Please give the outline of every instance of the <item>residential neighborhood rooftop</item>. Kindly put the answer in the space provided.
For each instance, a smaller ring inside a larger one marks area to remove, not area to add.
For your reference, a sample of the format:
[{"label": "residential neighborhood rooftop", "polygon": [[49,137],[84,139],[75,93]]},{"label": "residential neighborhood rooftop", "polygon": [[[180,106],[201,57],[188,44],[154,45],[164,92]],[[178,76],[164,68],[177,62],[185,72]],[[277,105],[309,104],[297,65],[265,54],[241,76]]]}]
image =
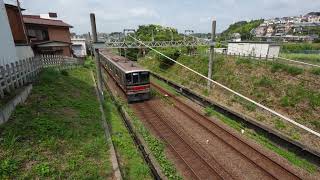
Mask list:
[{"label": "residential neighborhood rooftop", "polygon": [[66,23],[61,20],[47,19],[41,18],[40,15],[23,15],[23,17],[24,23],[29,24],[36,24],[41,25],[56,26],[67,27],[71,28],[74,27]]}]

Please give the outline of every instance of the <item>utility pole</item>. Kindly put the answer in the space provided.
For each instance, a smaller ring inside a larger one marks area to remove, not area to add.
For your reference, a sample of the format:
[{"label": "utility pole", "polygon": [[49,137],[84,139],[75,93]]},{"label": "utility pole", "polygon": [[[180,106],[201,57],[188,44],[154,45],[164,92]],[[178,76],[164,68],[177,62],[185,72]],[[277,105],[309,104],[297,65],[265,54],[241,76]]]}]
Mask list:
[{"label": "utility pole", "polygon": [[[210,52],[208,68],[208,78],[211,79],[212,77],[212,69],[214,58],[214,50],[215,42],[216,26],[216,22],[215,18],[212,22],[212,30],[211,37],[210,48]],[[211,87],[211,83],[208,79],[207,86],[208,92],[210,91]]]},{"label": "utility pole", "polygon": [[99,49],[96,49],[94,46],[94,44],[98,42],[98,40],[96,26],[95,14],[93,13],[91,13],[90,16],[92,32],[93,42],[94,54],[96,63],[96,67],[97,81],[99,94],[101,99],[103,99],[102,82],[102,76],[100,64],[99,51]]}]

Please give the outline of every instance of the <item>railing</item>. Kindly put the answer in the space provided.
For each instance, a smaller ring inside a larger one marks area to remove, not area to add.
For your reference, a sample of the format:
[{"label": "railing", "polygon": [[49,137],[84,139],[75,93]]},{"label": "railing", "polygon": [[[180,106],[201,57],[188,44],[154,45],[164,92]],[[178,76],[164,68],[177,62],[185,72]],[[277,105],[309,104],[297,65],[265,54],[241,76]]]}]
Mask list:
[{"label": "railing", "polygon": [[0,66],[0,99],[4,98],[6,94],[9,94],[15,90],[25,85],[34,81],[36,77],[43,68],[48,68],[50,67],[62,69],[71,68],[82,64],[82,62],[75,58],[59,56],[51,55],[43,55],[35,57],[17,61],[13,63],[8,64],[4,66]]}]

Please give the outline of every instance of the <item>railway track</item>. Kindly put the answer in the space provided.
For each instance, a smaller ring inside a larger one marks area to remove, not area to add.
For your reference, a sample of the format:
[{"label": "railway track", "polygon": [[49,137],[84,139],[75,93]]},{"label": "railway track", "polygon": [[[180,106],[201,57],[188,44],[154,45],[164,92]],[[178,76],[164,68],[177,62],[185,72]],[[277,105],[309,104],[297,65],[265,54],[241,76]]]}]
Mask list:
[{"label": "railway track", "polygon": [[245,159],[262,171],[265,175],[271,179],[302,179],[290,170],[276,162],[250,145],[245,142],[240,138],[229,132],[229,131],[213,122],[206,117],[189,106],[159,86],[152,83],[152,87],[156,89],[160,92],[169,96],[173,102],[173,106],[186,116],[191,119],[208,132],[218,138],[220,142],[225,144],[231,148],[233,152],[238,154],[241,158]]},{"label": "railway track", "polygon": [[[188,178],[193,179],[241,179],[228,168],[216,161],[214,157],[194,139],[175,124],[170,121],[159,109],[159,105],[153,104],[152,100],[140,103],[136,103],[131,105],[139,117],[145,120],[159,136],[161,138],[166,142],[167,146],[175,157],[177,162],[184,168],[180,168]],[[228,131],[216,124],[215,124],[206,117],[189,106],[162,88],[152,83],[152,87],[162,93],[168,95],[173,103],[173,107],[200,126],[206,131],[216,137],[222,143],[226,144],[233,152],[253,165],[262,172],[262,179],[301,179],[301,178],[284,167],[258,151]]]},{"label": "railway track", "polygon": [[154,107],[147,102],[140,103],[134,104],[134,107],[141,117],[143,117],[163,140],[166,142],[169,147],[183,163],[190,175],[190,179],[233,179],[229,173],[222,167],[212,158],[206,153],[204,149],[201,149],[200,145],[193,141],[191,137],[188,137],[185,133],[176,130],[160,112],[158,112],[156,107]]}]

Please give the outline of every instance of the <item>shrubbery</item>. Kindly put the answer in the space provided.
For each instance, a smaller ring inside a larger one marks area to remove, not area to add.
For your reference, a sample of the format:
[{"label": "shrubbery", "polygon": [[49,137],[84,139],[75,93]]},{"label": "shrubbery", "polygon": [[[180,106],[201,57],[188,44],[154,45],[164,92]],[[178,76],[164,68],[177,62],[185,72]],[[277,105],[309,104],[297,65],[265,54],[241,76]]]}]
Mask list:
[{"label": "shrubbery", "polygon": [[[176,60],[180,57],[181,53],[180,50],[176,49],[165,49],[167,50],[162,50],[161,52],[172,59],[176,61],[178,61]],[[162,68],[166,69],[170,67],[175,64],[175,62],[171,60],[164,56],[158,56],[158,60],[160,61],[160,68]]]}]

